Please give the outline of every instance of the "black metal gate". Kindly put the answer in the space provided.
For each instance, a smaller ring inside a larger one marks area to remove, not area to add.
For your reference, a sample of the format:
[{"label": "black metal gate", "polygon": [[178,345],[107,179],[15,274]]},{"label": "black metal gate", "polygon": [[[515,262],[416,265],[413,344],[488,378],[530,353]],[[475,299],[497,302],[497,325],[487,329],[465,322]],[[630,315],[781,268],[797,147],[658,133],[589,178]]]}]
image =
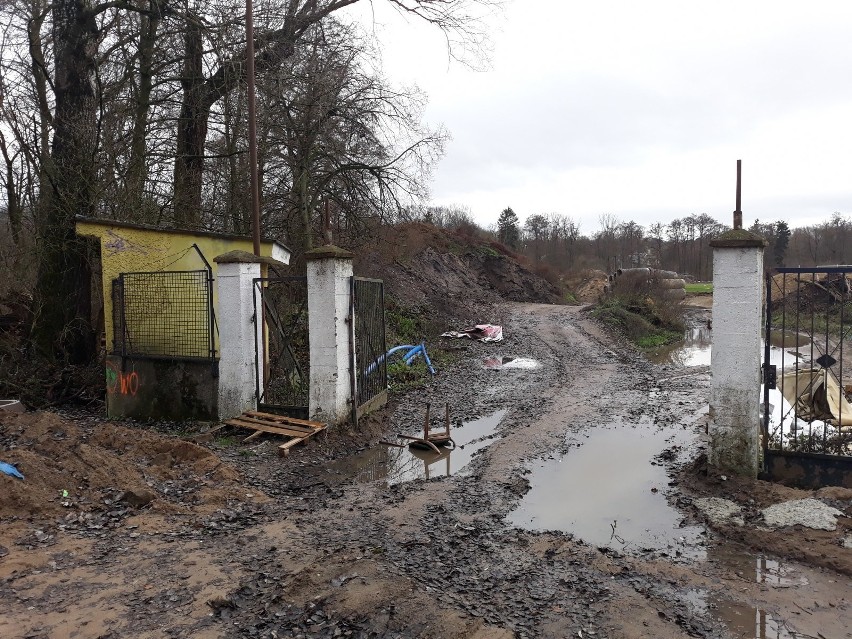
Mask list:
[{"label": "black metal gate", "polygon": [[357,422],[359,413],[386,400],[387,394],[387,368],[385,359],[386,345],[384,299],[383,281],[353,276],[351,294],[354,346],[356,374],[352,376],[353,382],[352,394],[355,399],[353,410],[353,422]]},{"label": "black metal gate", "polygon": [[264,321],[263,337],[266,342],[265,349],[255,337],[255,361],[260,363],[256,368],[256,392],[259,410],[281,413],[300,418],[308,418],[310,370],[307,282],[307,277],[280,277],[276,278],[255,278],[254,283],[254,321]]},{"label": "black metal gate", "polygon": [[852,386],[850,382],[850,338],[852,307],[852,266],[780,268],[766,275],[766,293],[763,377],[763,415],[762,424],[766,470],[772,475],[794,463],[799,467],[787,470],[793,474],[820,474],[822,479],[803,482],[812,484],[839,483],[852,484]]},{"label": "black metal gate", "polygon": [[173,271],[121,273],[112,283],[113,315],[113,353],[124,357],[135,356],[178,358],[215,358],[213,299],[212,275],[206,270],[193,271]]}]

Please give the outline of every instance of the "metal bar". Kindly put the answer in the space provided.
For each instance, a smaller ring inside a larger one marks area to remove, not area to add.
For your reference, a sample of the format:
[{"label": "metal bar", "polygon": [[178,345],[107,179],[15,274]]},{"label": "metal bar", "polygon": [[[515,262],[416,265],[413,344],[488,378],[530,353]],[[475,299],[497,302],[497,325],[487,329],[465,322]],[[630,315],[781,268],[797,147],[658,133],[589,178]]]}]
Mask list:
[{"label": "metal bar", "polygon": [[814,267],[779,267],[774,270],[779,273],[824,273],[828,274],[835,273],[844,273],[852,271],[852,265],[836,265],[838,266]]},{"label": "metal bar", "polygon": [[[781,369],[782,381],[785,368],[786,340],[786,326],[787,304],[787,294],[786,287],[787,279],[782,274],[782,288],[781,307],[782,311],[781,356]],[[782,418],[781,427],[781,431],[780,438],[782,442],[784,438],[783,431],[783,420]],[[796,326],[797,341],[798,343],[798,326]],[[783,403],[782,405],[782,412],[783,410]]]},{"label": "metal bar", "polygon": [[[825,354],[829,353],[830,345],[829,331],[830,323],[830,309],[831,305],[830,301],[826,304],[825,317],[825,347],[824,352]],[[824,376],[823,383],[827,401],[829,405],[831,401],[828,389],[828,379],[830,372],[829,367],[824,367]],[[824,452],[827,446],[828,424],[824,422],[822,437],[823,441],[822,446]]]},{"label": "metal bar", "polygon": [[[811,329],[810,333],[811,345],[811,369],[813,366],[814,359],[813,354],[815,339],[815,314],[811,308],[810,318],[811,316]],[[813,423],[809,421],[808,428],[808,437],[809,445],[812,445],[813,427]],[[811,272],[812,277],[811,282],[815,284],[816,278],[816,271]],[[798,379],[797,381],[797,390],[798,388]],[[812,375],[812,379],[813,381],[813,373]],[[811,380],[811,386],[813,383]]]},{"label": "metal bar", "polygon": [[257,289],[260,284],[259,279],[254,279],[252,288],[253,294],[253,303],[254,313],[252,319],[252,321],[255,326],[254,334],[255,352],[255,360],[254,364],[255,372],[256,390],[255,395],[258,406],[261,403],[262,399],[260,391],[260,374],[259,346],[257,334],[257,324],[259,317],[257,299]]},{"label": "metal bar", "polygon": [[742,229],[741,191],[741,169],[742,161],[738,159],[737,164],[736,191],[736,209],[734,212],[734,220],[733,229]]},{"label": "metal bar", "polygon": [[349,331],[350,363],[351,407],[351,419],[353,428],[357,428],[358,417],[357,412],[359,406],[358,387],[358,382],[356,364],[357,360],[355,346],[356,290],[356,280],[354,276],[350,280]]},{"label": "metal bar", "polygon": [[843,422],[843,417],[842,413],[844,401],[846,398],[845,388],[843,378],[843,352],[845,308],[848,291],[848,282],[846,273],[842,273],[843,286],[842,291],[842,298],[840,311],[839,344],[839,369],[840,367],[839,378],[840,396],[839,407],[838,426],[840,429]]},{"label": "metal bar", "polygon": [[[763,426],[764,448],[769,448],[769,424],[770,418],[769,401],[770,391],[767,379],[768,369],[770,365],[771,347],[770,341],[771,327],[772,276],[770,272],[767,272],[765,278],[766,288],[765,323],[764,356],[764,417],[762,425]],[[764,453],[764,465],[766,462],[766,456]]]}]

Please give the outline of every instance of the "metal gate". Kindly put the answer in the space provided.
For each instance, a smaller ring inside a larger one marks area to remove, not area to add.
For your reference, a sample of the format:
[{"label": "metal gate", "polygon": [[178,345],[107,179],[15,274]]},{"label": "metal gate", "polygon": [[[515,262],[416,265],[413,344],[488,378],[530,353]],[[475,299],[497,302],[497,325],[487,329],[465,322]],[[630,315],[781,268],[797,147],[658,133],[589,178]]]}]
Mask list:
[{"label": "metal gate", "polygon": [[794,472],[825,474],[828,466],[834,475],[832,482],[852,483],[852,464],[844,471],[842,467],[852,463],[852,386],[850,382],[850,338],[852,309],[852,266],[781,268],[766,274],[766,285],[763,379],[763,418],[762,423],[765,463],[770,474],[779,467],[779,457],[785,458],[782,465],[790,466],[792,455],[808,462]]},{"label": "metal gate", "polygon": [[266,342],[265,346],[258,343],[257,332],[255,339],[255,361],[263,364],[256,366],[256,392],[259,410],[280,413],[300,418],[308,418],[309,386],[310,381],[307,282],[307,277],[278,277],[274,278],[255,278],[253,288],[255,321],[264,321],[263,338]]},{"label": "metal gate", "polygon": [[353,277],[351,291],[351,316],[353,320],[353,333],[356,374],[352,375],[353,383],[352,395],[356,399],[353,403],[353,423],[357,423],[359,414],[386,401],[387,395],[387,368],[384,355],[386,351],[384,296],[383,282],[381,280]]}]

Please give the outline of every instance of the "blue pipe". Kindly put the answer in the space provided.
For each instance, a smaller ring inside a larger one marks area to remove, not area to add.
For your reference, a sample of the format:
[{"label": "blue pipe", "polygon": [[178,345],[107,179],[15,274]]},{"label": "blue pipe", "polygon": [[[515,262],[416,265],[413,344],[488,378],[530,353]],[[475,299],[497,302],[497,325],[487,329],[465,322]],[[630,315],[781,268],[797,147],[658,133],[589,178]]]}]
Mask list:
[{"label": "blue pipe", "polygon": [[408,349],[408,352],[403,355],[403,362],[410,366],[413,360],[422,353],[428,369],[431,375],[435,375],[436,372],[426,351],[425,342],[422,342],[418,345],[402,345],[394,347],[389,350],[384,354],[378,357],[374,362],[369,365],[365,371],[365,375],[369,375],[375,371],[376,367],[388,358],[392,354],[401,350]]}]

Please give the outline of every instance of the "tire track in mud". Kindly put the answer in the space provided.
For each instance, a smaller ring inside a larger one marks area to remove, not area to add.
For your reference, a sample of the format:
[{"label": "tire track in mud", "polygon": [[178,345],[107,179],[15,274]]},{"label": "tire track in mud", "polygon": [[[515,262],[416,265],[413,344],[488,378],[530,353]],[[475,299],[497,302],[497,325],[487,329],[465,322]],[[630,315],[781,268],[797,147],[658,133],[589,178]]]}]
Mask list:
[{"label": "tire track in mud", "polygon": [[[525,477],[527,462],[546,454],[566,454],[577,442],[576,435],[615,418],[629,418],[643,411],[641,399],[653,385],[651,367],[637,357],[615,353],[574,308],[516,304],[504,329],[510,337],[500,345],[471,344],[464,359],[425,388],[409,393],[405,408],[398,409],[391,419],[391,432],[412,428],[410,406],[449,400],[465,418],[504,408],[509,410],[497,430],[501,438],[474,458],[464,476],[391,486],[342,484],[318,510],[290,520],[328,551],[321,560],[344,574],[348,564],[335,558],[356,549],[387,572],[389,579],[403,578],[435,602],[426,612],[439,618],[451,609],[518,637],[609,636],[711,636],[701,622],[690,617],[674,587],[636,572],[631,559],[602,552],[561,532],[537,533],[510,528],[505,518],[530,486]],[[535,371],[493,371],[482,368],[480,358],[494,352],[537,358],[543,366]],[[393,625],[371,626],[361,621],[357,631],[372,636],[441,636],[432,634],[397,635]],[[632,608],[643,632],[625,631],[614,612],[625,606]],[[347,599],[345,587],[339,592],[312,581],[310,587],[342,605]],[[423,614],[395,602],[396,611],[405,610],[415,628]],[[391,603],[382,599],[373,603],[385,611]]]}]

